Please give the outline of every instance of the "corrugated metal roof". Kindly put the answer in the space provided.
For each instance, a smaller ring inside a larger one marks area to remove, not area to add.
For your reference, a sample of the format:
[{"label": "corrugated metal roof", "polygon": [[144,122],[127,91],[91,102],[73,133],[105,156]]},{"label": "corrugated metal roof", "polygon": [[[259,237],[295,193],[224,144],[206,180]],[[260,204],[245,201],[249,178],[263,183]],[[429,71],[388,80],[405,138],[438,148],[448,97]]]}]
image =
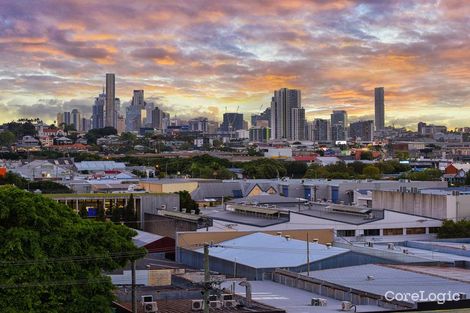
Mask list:
[{"label": "corrugated metal roof", "polygon": [[125,163],[112,161],[84,161],[80,162],[76,162],[75,165],[77,169],[77,171],[86,171],[84,170],[93,171],[100,171],[116,169],[125,169],[126,167]]},{"label": "corrugated metal roof", "polygon": [[[216,246],[209,248],[209,255],[222,259],[232,261],[255,268],[276,268],[295,267],[303,265],[307,263],[306,246],[306,241],[291,239],[287,240],[286,238],[262,233],[254,233],[234,239],[223,242]],[[310,243],[310,262],[318,261],[348,252],[348,249],[333,247],[327,248],[326,245]],[[202,253],[204,249],[199,249],[198,252]]]},{"label": "corrugated metal roof", "polygon": [[132,239],[134,243],[137,247],[142,247],[148,244],[161,239],[165,237],[158,235],[134,229],[137,233],[138,234],[134,237]]},{"label": "corrugated metal roof", "polygon": [[[388,267],[379,265],[368,264],[364,265],[324,270],[310,272],[310,277],[322,280],[343,286],[382,296],[389,291],[396,293],[418,293],[422,290],[427,295],[430,293],[463,293],[470,294],[470,284],[424,274],[417,273]],[[374,279],[367,279],[367,276],[372,276]]]}]

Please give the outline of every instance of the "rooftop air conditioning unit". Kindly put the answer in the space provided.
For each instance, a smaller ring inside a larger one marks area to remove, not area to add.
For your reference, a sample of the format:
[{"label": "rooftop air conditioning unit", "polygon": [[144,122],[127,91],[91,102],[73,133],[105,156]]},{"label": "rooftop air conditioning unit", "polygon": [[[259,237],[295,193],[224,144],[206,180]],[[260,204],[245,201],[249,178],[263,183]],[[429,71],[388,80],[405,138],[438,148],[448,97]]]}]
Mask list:
[{"label": "rooftop air conditioning unit", "polygon": [[147,313],[157,313],[158,311],[157,303],[155,302],[148,302],[143,304],[144,312]]},{"label": "rooftop air conditioning unit", "polygon": [[192,304],[191,305],[192,311],[202,311],[203,309],[203,305],[204,301],[202,300],[192,300]]},{"label": "rooftop air conditioning unit", "polygon": [[223,305],[222,301],[209,301],[209,308],[214,309],[222,309]]},{"label": "rooftop air conditioning unit", "polygon": [[217,301],[218,300],[218,296],[216,295],[209,295],[208,301]]},{"label": "rooftop air conditioning unit", "polygon": [[342,301],[341,304],[341,311],[350,311],[352,309],[353,305],[351,302],[347,301]]},{"label": "rooftop air conditioning unit", "polygon": [[394,243],[388,243],[388,249],[390,250],[394,250],[395,246],[394,247]]},{"label": "rooftop air conditioning unit", "polygon": [[326,306],[327,304],[327,300],[322,298],[312,298],[311,301],[311,305],[314,306]]},{"label": "rooftop air conditioning unit", "polygon": [[226,308],[236,308],[237,306],[237,301],[233,300],[224,300],[223,302],[223,306]]},{"label": "rooftop air conditioning unit", "polygon": [[231,294],[223,294],[220,296],[220,300],[222,301],[233,300],[233,295]]}]

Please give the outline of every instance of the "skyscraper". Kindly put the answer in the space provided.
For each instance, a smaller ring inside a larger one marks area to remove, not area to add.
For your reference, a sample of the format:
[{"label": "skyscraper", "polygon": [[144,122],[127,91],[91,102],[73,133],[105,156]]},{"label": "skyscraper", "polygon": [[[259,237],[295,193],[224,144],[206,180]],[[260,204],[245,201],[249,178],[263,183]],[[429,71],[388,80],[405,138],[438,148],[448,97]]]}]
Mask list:
[{"label": "skyscraper", "polygon": [[314,119],[313,124],[313,141],[320,142],[327,142],[331,141],[331,130],[330,121],[326,119]]},{"label": "skyscraper", "polygon": [[384,112],[384,87],[379,87],[375,88],[375,128],[376,130],[380,130],[384,129],[384,119],[385,121]]},{"label": "skyscraper", "polygon": [[302,108],[292,108],[291,117],[291,139],[294,140],[304,140],[305,138],[305,110]]},{"label": "skyscraper", "polygon": [[95,100],[94,104],[92,108],[92,128],[95,129],[103,128],[104,126],[104,111],[106,100],[106,95],[103,89],[103,92],[99,96],[95,98]]},{"label": "skyscraper", "polygon": [[361,121],[355,122],[350,124],[349,132],[352,139],[356,141],[370,142],[373,141],[374,133],[374,121],[370,120],[366,120],[368,121]]},{"label": "skyscraper", "polygon": [[243,120],[243,114],[239,113],[224,113],[223,116],[223,121],[221,125],[220,126],[220,130],[224,132],[235,132],[233,131],[244,129]]},{"label": "skyscraper", "polygon": [[80,112],[76,109],[73,109],[71,113],[71,122],[70,124],[76,129],[74,130],[80,131],[81,129],[81,116]]},{"label": "skyscraper", "polygon": [[144,100],[144,90],[134,90],[132,99],[130,104],[127,108],[126,113],[126,123],[125,121],[127,131],[139,131],[140,128],[144,126],[147,115],[147,112],[145,108],[146,104]]},{"label": "skyscraper", "polygon": [[271,129],[272,127],[271,138],[274,139],[292,139],[292,117],[292,108],[301,108],[301,90],[282,88],[274,92],[271,103]]},{"label": "skyscraper", "polygon": [[108,127],[116,127],[116,123],[117,119],[116,117],[115,98],[115,75],[112,73],[107,73],[106,76],[106,91],[105,122],[105,126]]},{"label": "skyscraper", "polygon": [[340,141],[346,141],[347,139],[347,131],[348,119],[347,112],[343,110],[334,110],[332,114],[331,115],[331,139],[333,142]]}]

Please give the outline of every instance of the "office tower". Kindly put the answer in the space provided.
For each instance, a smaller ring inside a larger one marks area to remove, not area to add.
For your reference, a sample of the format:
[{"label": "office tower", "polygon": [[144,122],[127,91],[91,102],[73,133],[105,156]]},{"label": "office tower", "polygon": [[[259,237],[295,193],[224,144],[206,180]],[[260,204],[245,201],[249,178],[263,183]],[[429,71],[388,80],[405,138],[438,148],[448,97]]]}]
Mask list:
[{"label": "office tower", "polygon": [[152,127],[156,129],[162,129],[162,120],[163,116],[162,115],[162,111],[157,107],[156,106],[152,112]]},{"label": "office tower", "polygon": [[189,130],[191,131],[195,131],[205,133],[207,133],[208,121],[208,119],[204,117],[199,117],[188,121]]},{"label": "office tower", "polygon": [[271,136],[271,129],[268,127],[253,127],[249,129],[249,138],[250,142],[266,143],[270,138]]},{"label": "office tower", "polygon": [[[251,119],[251,127],[256,126],[258,121],[267,121],[269,128],[269,126],[271,122],[271,107],[267,108],[262,113],[258,114],[252,114]],[[263,124],[265,124],[264,122]]]},{"label": "office tower", "polygon": [[302,108],[292,108],[291,117],[291,138],[289,139],[296,140],[304,140],[305,138],[305,110]]},{"label": "office tower", "polygon": [[64,112],[63,115],[63,124],[68,125],[72,124],[71,123],[71,112]]},{"label": "office tower", "polygon": [[374,133],[374,121],[372,120],[367,120],[365,121],[361,121],[355,122],[350,124],[349,130],[350,136],[353,140],[358,141],[369,142],[373,141]]},{"label": "office tower", "polygon": [[152,102],[144,102],[145,105],[146,117],[143,121],[145,127],[152,127],[152,123],[153,115],[152,113],[155,107],[154,103]]},{"label": "office tower", "polygon": [[80,112],[76,109],[73,109],[71,113],[71,122],[70,124],[76,129],[74,130],[80,131],[81,127],[81,116]]},{"label": "office tower", "polygon": [[424,122],[419,122],[418,125],[417,132],[422,135],[423,134],[423,130],[426,126],[426,123]]},{"label": "office tower", "polygon": [[103,91],[99,96],[95,98],[95,100],[94,104],[92,108],[92,128],[95,129],[104,128],[104,121],[105,117],[104,115],[104,111],[106,100],[106,95],[104,91],[103,89]]},{"label": "office tower", "polygon": [[325,119],[314,119],[313,124],[313,140],[319,142],[330,142],[331,140],[331,128],[330,121]]},{"label": "office tower", "polygon": [[91,119],[90,119],[83,117],[81,120],[81,127],[80,131],[87,132],[91,129]]},{"label": "office tower", "polygon": [[61,113],[57,113],[56,124],[57,127],[59,127],[63,124],[64,120],[64,117],[63,112],[59,112]]},{"label": "office tower", "polygon": [[207,133],[210,134],[216,134],[218,129],[219,129],[219,124],[217,122],[213,121],[208,121],[207,128]]},{"label": "office tower", "polygon": [[220,126],[220,130],[223,132],[235,132],[233,131],[244,129],[244,125],[243,114],[239,113],[224,113],[223,116],[223,121],[221,125]]},{"label": "office tower", "polygon": [[146,115],[147,111],[145,110],[144,91],[142,90],[134,90],[132,99],[130,104],[127,108],[126,113],[126,120],[125,122],[127,131],[139,131],[142,126],[143,128]]},{"label": "office tower", "polygon": [[343,110],[334,110],[332,114],[331,115],[331,139],[333,142],[340,141],[346,141],[347,139],[347,131],[348,119],[347,112]]},{"label": "office tower", "polygon": [[[123,114],[121,113],[120,109],[121,105],[120,100],[120,98],[115,98],[115,102],[114,100],[115,106],[115,113],[114,115],[115,123],[117,126],[117,121],[119,116]],[[114,127],[116,128],[118,126]]]},{"label": "office tower", "polygon": [[376,130],[380,130],[384,129],[384,87],[378,87],[376,88],[375,89],[375,128]]},{"label": "office tower", "polygon": [[286,139],[290,140],[292,137],[292,128],[291,124],[292,120],[291,117],[293,108],[301,108],[301,91],[293,89],[282,88],[274,92],[271,103],[271,139]]},{"label": "office tower", "polygon": [[123,115],[119,113],[117,119],[117,127],[116,125],[117,134],[119,135],[125,131],[125,119]]},{"label": "office tower", "polygon": [[106,76],[106,94],[105,117],[105,126],[108,127],[116,127],[116,118],[115,95],[115,75],[111,73],[107,73]]}]

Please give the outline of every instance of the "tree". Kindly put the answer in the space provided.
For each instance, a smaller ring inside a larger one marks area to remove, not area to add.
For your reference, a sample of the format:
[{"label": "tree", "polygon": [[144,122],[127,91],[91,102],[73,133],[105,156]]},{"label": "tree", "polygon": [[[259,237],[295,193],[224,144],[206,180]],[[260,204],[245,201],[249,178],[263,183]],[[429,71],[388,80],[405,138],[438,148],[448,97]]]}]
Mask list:
[{"label": "tree", "polygon": [[96,144],[96,140],[99,138],[111,135],[115,135],[117,134],[117,130],[115,128],[111,127],[105,127],[103,128],[90,130],[85,136],[89,144]]},{"label": "tree", "polygon": [[79,216],[83,218],[87,218],[88,216],[88,212],[85,204],[82,204],[79,209]]},{"label": "tree", "polygon": [[286,170],[287,174],[288,177],[295,178],[303,178],[306,173],[308,167],[306,163],[305,162],[293,161],[288,162],[288,161],[283,164]]},{"label": "tree", "polygon": [[452,220],[445,220],[439,230],[438,234],[438,238],[466,238],[470,237],[470,220],[461,220],[456,222]]},{"label": "tree", "polygon": [[4,132],[0,132],[0,146],[4,146],[8,147],[15,143],[16,139],[16,137],[14,133],[10,131],[2,131]]},{"label": "tree", "polygon": [[98,206],[96,216],[96,220],[101,221],[105,221],[106,219],[105,209],[101,206]]},{"label": "tree", "polygon": [[17,140],[23,138],[23,136],[35,136],[37,133],[35,126],[30,122],[32,121],[26,121],[24,122],[11,122],[6,124],[6,130],[10,131],[11,132],[15,135]]},{"label": "tree", "polygon": [[113,223],[117,223],[121,222],[123,214],[123,209],[124,208],[115,206],[116,207],[112,207],[111,212],[111,220]]},{"label": "tree", "polygon": [[190,194],[188,191],[184,190],[185,191],[180,191],[178,192],[180,200],[180,210],[181,212],[183,208],[186,209],[187,212],[192,210],[196,210],[198,207],[197,203],[192,199]]},{"label": "tree", "polygon": [[111,313],[111,301],[114,297],[111,279],[103,274],[103,271],[111,271],[123,267],[131,260],[139,259],[145,254],[145,250],[135,247],[131,239],[137,233],[126,227],[106,222],[99,222],[81,218],[70,208],[45,197],[27,192],[11,186],[0,187],[0,253],[2,262],[0,262],[0,284],[3,288],[0,294],[0,305],[3,313],[13,313],[20,312],[57,313],[66,311],[79,313],[98,312]]},{"label": "tree", "polygon": [[130,227],[136,227],[137,216],[134,204],[134,198],[133,194],[131,194],[128,200],[128,202],[124,210],[123,216],[125,225],[129,226]]},{"label": "tree", "polygon": [[373,158],[372,152],[370,151],[361,151],[361,152],[360,156],[361,160],[372,160]]},{"label": "tree", "polygon": [[366,178],[375,179],[379,179],[380,177],[380,171],[376,166],[372,165],[367,165],[369,166],[364,167],[363,171],[363,175],[367,176],[366,177]]}]

